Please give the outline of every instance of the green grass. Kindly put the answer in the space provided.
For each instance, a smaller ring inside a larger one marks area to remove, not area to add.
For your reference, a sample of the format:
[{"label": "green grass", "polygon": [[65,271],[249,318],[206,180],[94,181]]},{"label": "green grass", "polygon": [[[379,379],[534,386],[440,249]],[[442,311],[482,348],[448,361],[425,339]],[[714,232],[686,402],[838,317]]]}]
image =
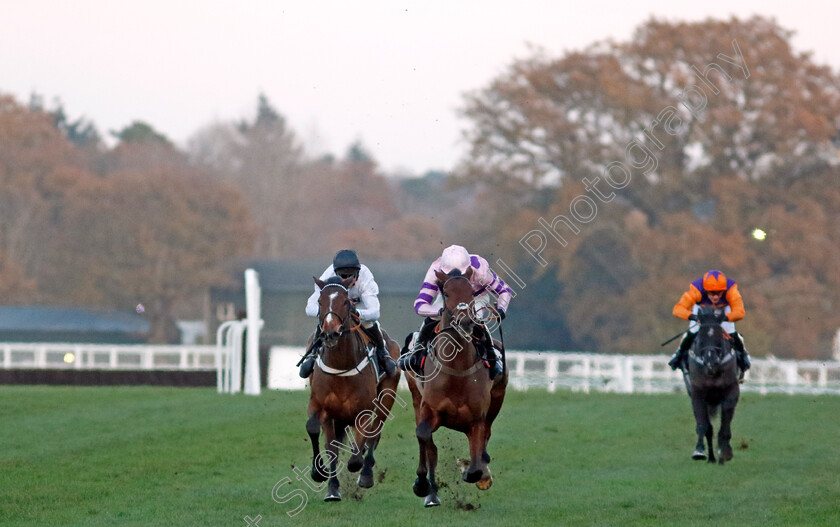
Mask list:
[{"label": "green grass", "polygon": [[[723,467],[689,460],[696,439],[688,399],[683,395],[640,396],[531,392],[510,392],[490,445],[495,485],[486,493],[460,481],[455,459],[468,456],[465,436],[446,430],[436,434],[440,455],[441,507],[427,510],[411,491],[418,459],[411,409],[395,406],[395,419],[387,424],[377,456],[375,488],[358,491],[353,474],[341,473],[343,502],[323,503],[323,492],[314,492],[297,480],[292,468],[309,466],[310,446],[304,428],[307,392],[268,392],[259,397],[217,395],[213,390],[139,387],[0,387],[0,525],[158,525],[187,526],[246,525],[242,518],[262,516],[260,527],[279,525],[547,525],[618,526],[644,525],[833,526],[840,524],[840,397],[743,395],[733,425],[734,460]],[[286,476],[291,479],[280,494],[300,489],[309,497],[306,507],[292,518],[285,513],[299,503],[298,499],[281,505],[272,500],[272,487]]]}]

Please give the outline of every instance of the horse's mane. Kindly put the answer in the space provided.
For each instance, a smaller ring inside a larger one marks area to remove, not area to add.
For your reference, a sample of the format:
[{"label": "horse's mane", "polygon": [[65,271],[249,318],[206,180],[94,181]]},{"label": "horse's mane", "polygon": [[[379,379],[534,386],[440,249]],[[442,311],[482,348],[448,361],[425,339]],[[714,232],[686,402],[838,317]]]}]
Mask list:
[{"label": "horse's mane", "polygon": [[325,285],[334,285],[332,284],[342,285],[342,279],[338,276],[331,276],[325,281]]}]

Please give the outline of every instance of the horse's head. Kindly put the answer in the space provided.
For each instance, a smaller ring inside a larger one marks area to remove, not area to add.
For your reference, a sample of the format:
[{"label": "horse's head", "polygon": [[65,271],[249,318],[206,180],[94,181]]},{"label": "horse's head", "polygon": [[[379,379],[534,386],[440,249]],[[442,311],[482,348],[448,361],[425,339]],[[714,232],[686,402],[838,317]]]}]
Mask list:
[{"label": "horse's head", "polygon": [[694,343],[694,353],[696,358],[702,365],[707,375],[714,376],[719,376],[728,362],[732,360],[731,349],[728,336],[719,323],[720,310],[712,307],[700,307],[697,316],[700,327]]},{"label": "horse's head", "polygon": [[435,272],[444,301],[442,316],[442,326],[455,326],[463,330],[463,334],[471,334],[477,320],[473,300],[473,289],[470,279],[473,271],[472,267],[468,267],[465,274],[456,269],[451,271],[447,274],[440,271]]},{"label": "horse's head", "polygon": [[344,279],[337,277],[332,277],[325,281],[313,277],[316,283],[321,290],[319,298],[319,322],[321,329],[321,337],[324,344],[327,348],[334,348],[343,332],[349,327],[353,307],[349,297],[348,288],[352,281],[352,277]]}]

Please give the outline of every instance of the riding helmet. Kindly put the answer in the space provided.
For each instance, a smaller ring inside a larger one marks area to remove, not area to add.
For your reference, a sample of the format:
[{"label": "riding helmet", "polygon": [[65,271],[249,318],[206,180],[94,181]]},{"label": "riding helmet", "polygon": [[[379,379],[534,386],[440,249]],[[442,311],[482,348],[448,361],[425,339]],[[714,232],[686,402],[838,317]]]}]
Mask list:
[{"label": "riding helmet", "polygon": [[335,270],[347,268],[352,268],[360,271],[361,266],[357,255],[355,251],[345,249],[337,252],[333,260],[333,269]]},{"label": "riding helmet", "polygon": [[703,288],[707,291],[725,291],[727,288],[727,279],[721,271],[715,270],[711,270],[703,275]]},{"label": "riding helmet", "polygon": [[440,260],[440,270],[445,273],[448,273],[454,269],[458,269],[462,273],[464,273],[470,265],[471,260],[470,255],[464,247],[457,245],[452,245],[443,250]]}]

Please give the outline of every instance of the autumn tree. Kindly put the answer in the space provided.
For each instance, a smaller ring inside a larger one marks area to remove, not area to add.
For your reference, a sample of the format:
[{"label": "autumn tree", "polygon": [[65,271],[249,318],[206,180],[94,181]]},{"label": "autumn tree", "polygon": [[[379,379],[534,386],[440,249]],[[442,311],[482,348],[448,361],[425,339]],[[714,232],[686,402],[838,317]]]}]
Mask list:
[{"label": "autumn tree", "polygon": [[237,123],[218,123],[200,130],[190,141],[190,156],[198,165],[214,171],[219,178],[236,186],[244,197],[258,227],[253,254],[265,258],[278,258],[290,250],[290,242],[309,206],[306,179],[302,171],[303,151],[295,134],[288,126],[284,117],[275,109],[264,95],[259,95],[256,116],[253,120],[242,120]]},{"label": "autumn tree", "polygon": [[[494,189],[484,210],[500,212],[491,220],[508,260],[521,263],[535,257],[520,243],[532,230],[541,230],[546,242],[537,276],[552,262],[564,292],[556,301],[578,342],[603,351],[652,352],[659,337],[680,326],[669,312],[688,282],[710,268],[720,268],[740,281],[749,315],[741,325],[757,354],[804,357],[827,356],[831,336],[839,323],[840,285],[835,265],[809,255],[831,253],[837,247],[836,144],[840,122],[840,79],[832,69],[815,64],[808,53],[795,53],[790,44],[791,33],[765,17],[687,23],[649,20],[625,43],[601,43],[555,58],[541,52],[515,63],[488,87],[468,97],[463,114],[474,123],[466,132],[472,151],[459,170],[462,180]],[[749,236],[754,226],[772,229],[764,245]]]}]

